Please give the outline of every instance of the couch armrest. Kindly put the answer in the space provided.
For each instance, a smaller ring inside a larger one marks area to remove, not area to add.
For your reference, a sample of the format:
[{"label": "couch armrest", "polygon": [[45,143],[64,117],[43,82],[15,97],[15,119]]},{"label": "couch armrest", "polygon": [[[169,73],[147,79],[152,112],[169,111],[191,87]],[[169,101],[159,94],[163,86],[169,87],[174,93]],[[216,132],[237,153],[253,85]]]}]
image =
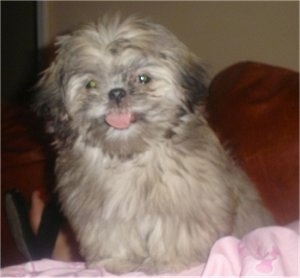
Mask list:
[{"label": "couch armrest", "polygon": [[260,63],[242,62],[229,67],[217,75],[211,83],[207,107],[210,125],[215,129],[221,140],[230,150],[257,186],[266,205],[271,211],[279,224],[285,224],[299,218],[299,106],[299,74],[293,71]]}]

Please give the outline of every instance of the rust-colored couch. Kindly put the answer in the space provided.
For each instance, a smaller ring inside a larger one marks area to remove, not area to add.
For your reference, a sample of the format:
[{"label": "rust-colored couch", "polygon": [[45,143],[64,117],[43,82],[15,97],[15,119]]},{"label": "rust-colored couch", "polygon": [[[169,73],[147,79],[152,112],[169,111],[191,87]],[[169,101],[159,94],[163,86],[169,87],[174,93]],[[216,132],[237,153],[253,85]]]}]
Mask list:
[{"label": "rust-colored couch", "polygon": [[[263,198],[267,207],[271,210],[278,224],[286,224],[299,218],[299,185],[299,74],[289,70],[257,63],[243,62],[232,66],[217,75],[211,83],[207,109],[210,124],[215,129],[221,140],[255,183]],[[51,168],[52,158],[48,142],[43,135],[40,125],[32,114],[24,108],[3,106],[2,111],[2,215],[1,226],[2,266],[22,263],[25,259],[17,249],[7,226],[3,205],[3,194],[8,188],[16,187],[23,193],[28,201],[33,190],[38,187],[51,185]]]},{"label": "rust-colored couch", "polygon": [[284,224],[298,218],[299,214],[299,74],[289,70],[257,63],[245,62],[230,67],[216,76],[211,84],[208,102],[209,121],[218,134],[222,142],[226,144],[257,186],[268,208],[272,211],[277,223]]}]

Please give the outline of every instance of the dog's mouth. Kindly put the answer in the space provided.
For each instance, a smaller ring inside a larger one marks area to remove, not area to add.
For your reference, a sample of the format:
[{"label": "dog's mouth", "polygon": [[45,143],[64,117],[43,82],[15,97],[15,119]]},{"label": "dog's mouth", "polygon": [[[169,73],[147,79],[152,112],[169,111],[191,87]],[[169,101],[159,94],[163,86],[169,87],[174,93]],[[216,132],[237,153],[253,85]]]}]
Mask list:
[{"label": "dog's mouth", "polygon": [[126,112],[120,111],[111,111],[106,115],[105,120],[108,125],[116,129],[126,129],[130,127],[130,125],[136,121],[136,117],[134,114],[134,113],[127,111]]}]

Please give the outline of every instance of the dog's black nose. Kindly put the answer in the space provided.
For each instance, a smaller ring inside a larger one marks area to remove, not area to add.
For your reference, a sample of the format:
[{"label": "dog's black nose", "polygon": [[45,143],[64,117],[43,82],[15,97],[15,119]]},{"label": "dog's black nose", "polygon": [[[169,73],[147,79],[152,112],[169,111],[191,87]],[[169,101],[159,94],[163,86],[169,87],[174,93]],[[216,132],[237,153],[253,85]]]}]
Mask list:
[{"label": "dog's black nose", "polygon": [[112,100],[117,100],[115,101],[120,102],[122,98],[124,98],[126,95],[126,91],[124,89],[120,88],[115,88],[111,90],[108,95],[109,95],[109,99]]}]

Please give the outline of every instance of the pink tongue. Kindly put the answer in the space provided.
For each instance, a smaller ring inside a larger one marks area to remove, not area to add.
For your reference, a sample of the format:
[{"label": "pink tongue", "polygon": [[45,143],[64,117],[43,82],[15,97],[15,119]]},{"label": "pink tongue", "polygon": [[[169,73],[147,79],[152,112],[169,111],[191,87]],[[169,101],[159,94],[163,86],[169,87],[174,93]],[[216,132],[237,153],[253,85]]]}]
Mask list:
[{"label": "pink tongue", "polygon": [[133,115],[132,114],[128,112],[124,113],[120,113],[112,112],[108,114],[107,114],[105,119],[108,124],[113,127],[119,129],[125,129],[129,127],[133,119]]}]

